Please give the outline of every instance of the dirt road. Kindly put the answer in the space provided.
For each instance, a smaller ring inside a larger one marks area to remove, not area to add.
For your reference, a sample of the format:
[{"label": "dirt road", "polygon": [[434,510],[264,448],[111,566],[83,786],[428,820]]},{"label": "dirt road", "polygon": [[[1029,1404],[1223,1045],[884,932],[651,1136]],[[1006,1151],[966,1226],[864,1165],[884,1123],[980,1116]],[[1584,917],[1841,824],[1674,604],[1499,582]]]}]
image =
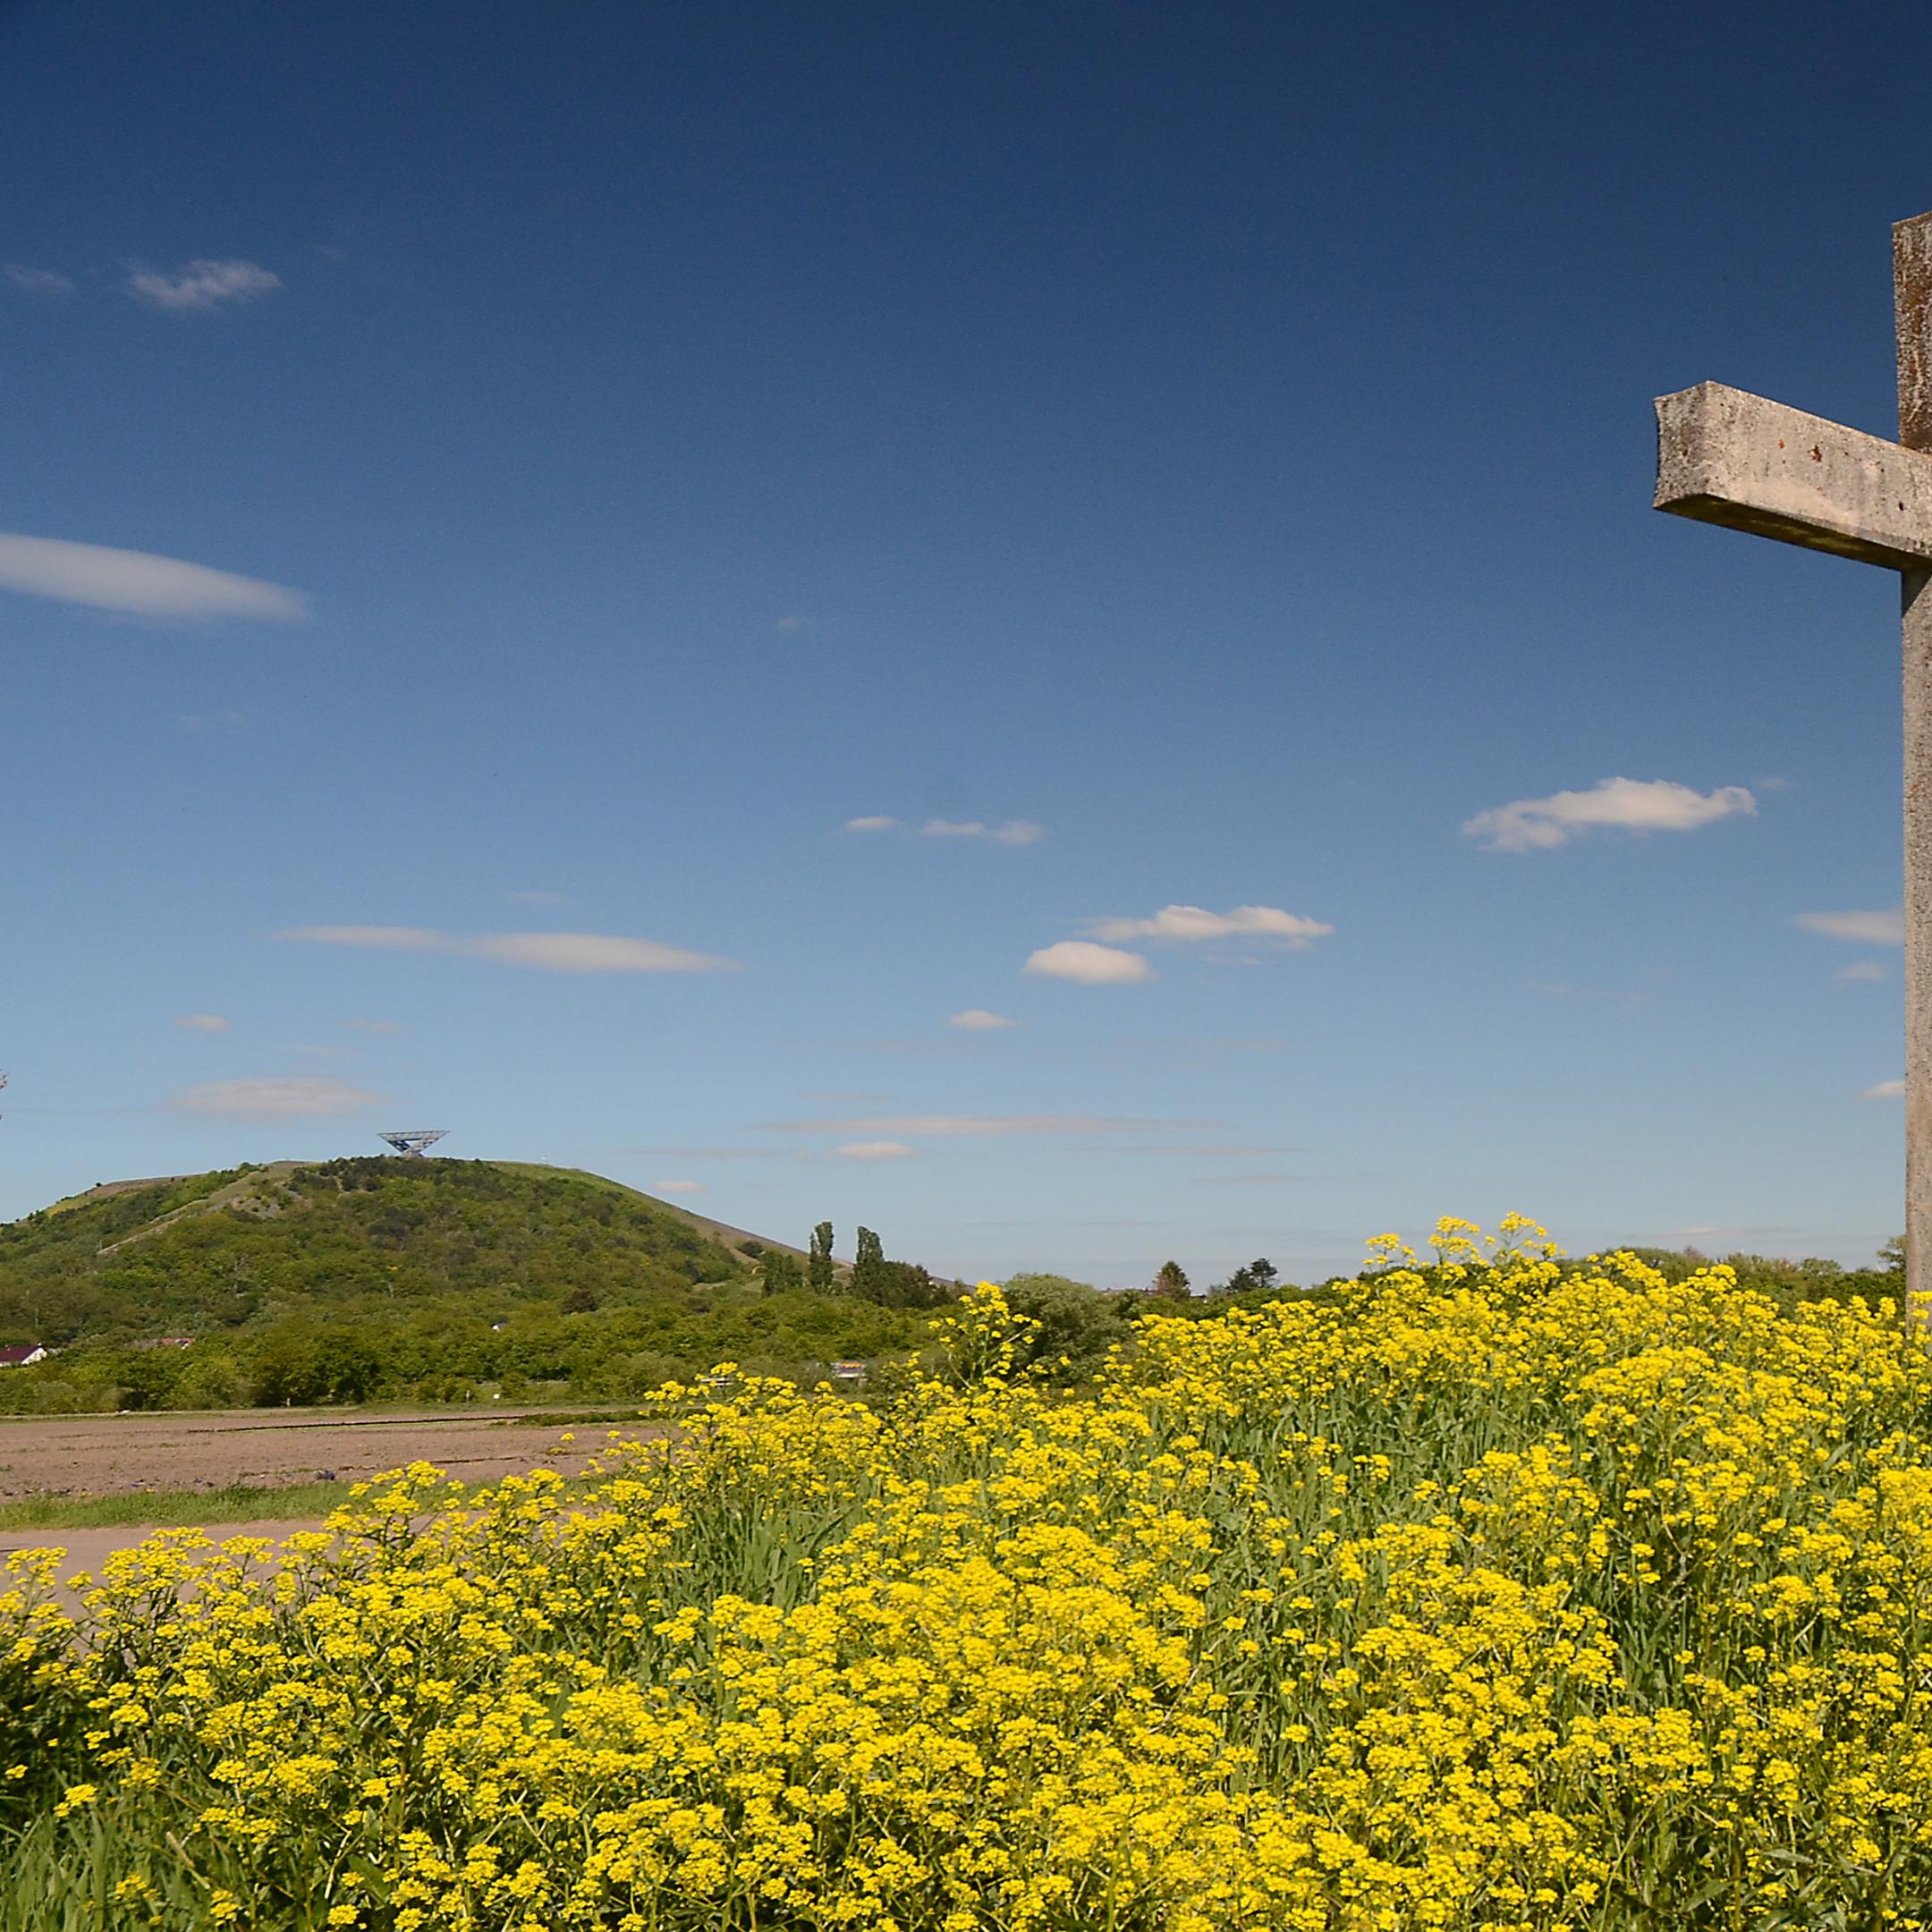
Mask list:
[{"label": "dirt road", "polygon": [[424,1460],[466,1481],[485,1480],[543,1466],[573,1474],[605,1439],[607,1423],[577,1424],[575,1446],[559,1449],[558,1439],[568,1427],[512,1426],[519,1411],[419,1411],[373,1417],[352,1411],[286,1410],[195,1414],[10,1418],[0,1419],[0,1502],[53,1494],[99,1495],[308,1482],[329,1475],[350,1481]]}]

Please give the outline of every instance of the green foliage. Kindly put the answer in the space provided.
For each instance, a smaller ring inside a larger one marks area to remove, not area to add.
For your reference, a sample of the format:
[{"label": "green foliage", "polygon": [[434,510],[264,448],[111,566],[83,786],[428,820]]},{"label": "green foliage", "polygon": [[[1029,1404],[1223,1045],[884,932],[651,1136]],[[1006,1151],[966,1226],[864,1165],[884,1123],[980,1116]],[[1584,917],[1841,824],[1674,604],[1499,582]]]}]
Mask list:
[{"label": "green foliage", "polygon": [[760,1271],[764,1292],[768,1296],[795,1292],[803,1289],[805,1283],[804,1272],[797,1257],[788,1250],[772,1248],[763,1250],[760,1259]]},{"label": "green foliage", "polygon": [[1113,1346],[1131,1339],[1130,1305],[1124,1297],[1104,1295],[1092,1285],[1054,1274],[1027,1273],[1013,1276],[1002,1286],[1007,1307],[1036,1325],[1017,1350],[1015,1367],[1053,1371],[1055,1379],[1074,1382],[1091,1373]]},{"label": "green foliage", "polygon": [[1184,1300],[1190,1297],[1191,1291],[1189,1278],[1177,1261],[1170,1259],[1163,1264],[1155,1277],[1149,1291],[1154,1295],[1169,1300]]},{"label": "green foliage", "polygon": [[828,1221],[818,1224],[812,1232],[807,1271],[808,1284],[814,1292],[831,1293],[835,1280],[835,1268],[832,1255],[835,1237],[833,1224]]},{"label": "green foliage", "polygon": [[854,1263],[851,1275],[851,1290],[860,1299],[876,1301],[883,1300],[883,1273],[886,1264],[881,1239],[874,1230],[861,1226],[856,1230]]}]

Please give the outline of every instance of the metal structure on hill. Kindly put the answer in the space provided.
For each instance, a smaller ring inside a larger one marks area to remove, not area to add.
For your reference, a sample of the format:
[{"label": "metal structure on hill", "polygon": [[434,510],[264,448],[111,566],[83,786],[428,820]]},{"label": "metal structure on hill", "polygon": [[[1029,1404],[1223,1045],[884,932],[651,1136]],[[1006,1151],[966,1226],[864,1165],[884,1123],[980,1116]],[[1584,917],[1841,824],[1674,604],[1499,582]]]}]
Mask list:
[{"label": "metal structure on hill", "polygon": [[407,1130],[383,1132],[378,1136],[400,1155],[413,1157],[422,1157],[429,1147],[446,1136],[448,1130]]}]

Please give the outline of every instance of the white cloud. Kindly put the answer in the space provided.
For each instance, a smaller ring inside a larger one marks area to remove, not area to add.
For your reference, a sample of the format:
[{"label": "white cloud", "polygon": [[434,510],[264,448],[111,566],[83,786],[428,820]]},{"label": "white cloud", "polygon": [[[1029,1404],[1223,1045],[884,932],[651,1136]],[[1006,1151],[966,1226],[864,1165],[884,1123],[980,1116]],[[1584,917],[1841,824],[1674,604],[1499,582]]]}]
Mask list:
[{"label": "white cloud", "polygon": [[945,1024],[952,1028],[969,1030],[990,1030],[1017,1027],[1019,1022],[983,1009],[969,1009],[950,1016]]},{"label": "white cloud", "polygon": [[1798,913],[1792,922],[1806,929],[1827,936],[1861,944],[1903,945],[1904,934],[1902,909],[1888,911]]},{"label": "white cloud", "polygon": [[509,933],[467,936],[407,927],[325,926],[285,929],[275,936],[282,940],[369,949],[457,954],[552,971],[574,974],[733,970],[735,962],[639,938],[581,933]]},{"label": "white cloud", "polygon": [[177,1017],[174,1022],[178,1027],[206,1032],[221,1032],[230,1030],[230,1021],[225,1017],[210,1013],[192,1013]]},{"label": "white cloud", "polygon": [[1086,984],[1125,984],[1143,981],[1154,976],[1146,958],[1133,953],[1086,941],[1068,940],[1037,950],[1030,955],[1022,970],[1032,975],[1062,979]]},{"label": "white cloud", "polygon": [[1684,784],[1665,780],[1638,781],[1616,777],[1604,780],[1589,791],[1563,791],[1544,798],[1521,800],[1479,813],[1462,825],[1463,834],[1481,840],[1492,849],[1515,852],[1556,847],[1587,828],[1614,828],[1641,834],[1657,831],[1685,831],[1736,814],[1754,815],[1758,807],[1751,792],[1742,786],[1723,786],[1705,795]]},{"label": "white cloud", "polygon": [[653,1191],[664,1195],[699,1195],[707,1191],[704,1182],[688,1180],[666,1180],[655,1182]]},{"label": "white cloud", "polygon": [[803,618],[796,614],[786,614],[778,618],[775,623],[773,627],[775,631],[783,633],[793,632],[802,628],[804,622]]},{"label": "white cloud", "polygon": [[130,273],[127,291],[155,308],[175,311],[209,309],[229,303],[250,301],[283,286],[278,275],[246,259],[191,259],[174,276],[148,270]]},{"label": "white cloud", "polygon": [[1011,1137],[1140,1131],[1153,1124],[1199,1124],[1174,1123],[1163,1123],[1111,1117],[1031,1114],[1000,1116],[910,1114],[771,1123],[776,1131],[819,1133],[849,1133],[919,1137]]},{"label": "white cloud", "polygon": [[1029,820],[1008,820],[994,827],[979,821],[954,821],[934,818],[919,828],[921,836],[931,837],[981,839],[1009,845],[1026,845],[1039,842],[1045,835],[1043,828]]},{"label": "white cloud", "polygon": [[875,1160],[900,1158],[913,1156],[914,1148],[902,1142],[889,1140],[878,1140],[870,1141],[849,1143],[835,1148],[833,1151],[837,1157],[858,1160]]},{"label": "white cloud", "polygon": [[369,1019],[358,1016],[350,1018],[337,1023],[344,1029],[369,1034],[394,1034],[404,1030],[398,1022]]},{"label": "white cloud", "polygon": [[1877,960],[1860,960],[1840,969],[1835,977],[1839,982],[1868,983],[1883,981],[1888,977],[1885,967]]},{"label": "white cloud", "polygon": [[4,270],[6,279],[16,287],[28,293],[44,297],[62,296],[72,292],[75,285],[70,277],[57,271],[19,265],[8,264]]},{"label": "white cloud", "polygon": [[1865,1090],[1860,1098],[1868,1100],[1903,1097],[1905,1090],[1905,1082],[1902,1078],[1879,1083]]},{"label": "white cloud", "polygon": [[123,614],[178,620],[220,617],[282,622],[302,619],[309,614],[301,594],[275,584],[153,554],[0,531],[0,588]]},{"label": "white cloud", "polygon": [[379,1094],[325,1078],[246,1079],[210,1083],[190,1088],[169,1103],[178,1111],[242,1117],[343,1116],[364,1111],[384,1097]]},{"label": "white cloud", "polygon": [[1094,922],[1090,929],[1102,940],[1158,938],[1191,942],[1241,936],[1275,937],[1298,949],[1307,947],[1313,939],[1333,934],[1333,926],[1276,908],[1258,905],[1241,906],[1221,915],[1192,905],[1168,905],[1150,919],[1110,919]]},{"label": "white cloud", "polygon": [[853,832],[884,832],[895,829],[900,822],[894,818],[887,815],[869,815],[852,818],[846,822],[844,829]]}]

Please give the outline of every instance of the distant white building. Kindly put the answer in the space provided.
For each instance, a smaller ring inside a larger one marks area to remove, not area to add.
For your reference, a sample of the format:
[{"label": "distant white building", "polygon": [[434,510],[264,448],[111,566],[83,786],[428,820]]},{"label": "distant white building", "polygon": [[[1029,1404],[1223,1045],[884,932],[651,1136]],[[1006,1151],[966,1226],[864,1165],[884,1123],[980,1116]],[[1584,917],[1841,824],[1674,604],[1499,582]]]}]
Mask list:
[{"label": "distant white building", "polygon": [[0,1346],[0,1368],[31,1365],[47,1358],[48,1351],[39,1344],[14,1344]]}]

